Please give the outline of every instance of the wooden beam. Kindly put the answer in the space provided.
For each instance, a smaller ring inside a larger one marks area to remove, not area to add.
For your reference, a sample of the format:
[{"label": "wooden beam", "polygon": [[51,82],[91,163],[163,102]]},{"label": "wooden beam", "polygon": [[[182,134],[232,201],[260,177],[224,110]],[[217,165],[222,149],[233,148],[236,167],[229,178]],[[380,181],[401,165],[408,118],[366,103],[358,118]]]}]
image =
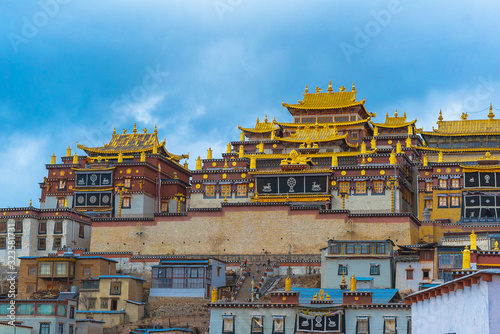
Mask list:
[{"label": "wooden beam", "polygon": [[492,274],[488,273],[483,273],[481,277],[482,281],[491,282],[492,280]]}]

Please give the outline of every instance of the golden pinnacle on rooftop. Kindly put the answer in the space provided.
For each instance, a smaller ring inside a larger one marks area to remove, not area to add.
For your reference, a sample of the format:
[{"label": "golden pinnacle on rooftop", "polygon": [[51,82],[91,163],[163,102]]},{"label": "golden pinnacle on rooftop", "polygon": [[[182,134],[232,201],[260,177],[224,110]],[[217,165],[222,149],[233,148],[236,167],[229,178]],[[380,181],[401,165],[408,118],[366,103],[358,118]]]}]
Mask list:
[{"label": "golden pinnacle on rooftop", "polygon": [[260,123],[259,117],[257,117],[256,123],[258,123],[256,124]]},{"label": "golden pinnacle on rooftop", "polygon": [[442,111],[440,109],[438,120],[439,122],[443,121]]},{"label": "golden pinnacle on rooftop", "polygon": [[264,122],[267,123],[268,123],[268,120],[267,115],[266,113]]},{"label": "golden pinnacle on rooftop", "polygon": [[339,89],[340,92],[344,92],[345,90],[345,86],[342,85]]},{"label": "golden pinnacle on rooftop", "polygon": [[136,134],[137,133],[137,129],[136,122],[134,122],[133,133]]},{"label": "golden pinnacle on rooftop", "polygon": [[114,127],[113,134],[114,135],[116,135],[116,127]]},{"label": "golden pinnacle on rooftop", "polygon": [[493,114],[493,110],[492,105],[490,102],[489,115],[488,113],[488,118],[491,120],[494,118],[495,114]]},{"label": "golden pinnacle on rooftop", "polygon": [[309,92],[308,87],[306,84],[305,90],[305,94],[308,94]]},{"label": "golden pinnacle on rooftop", "polygon": [[398,117],[398,114],[397,109],[396,107],[394,117]]},{"label": "golden pinnacle on rooftop", "polygon": [[327,91],[331,93],[333,90],[331,81],[330,79]]},{"label": "golden pinnacle on rooftop", "polygon": [[147,128],[144,128],[143,131],[143,133],[147,133]]},{"label": "golden pinnacle on rooftop", "polygon": [[123,129],[123,134],[126,134],[127,132],[127,130],[125,129]]},{"label": "golden pinnacle on rooftop", "polygon": [[321,92],[321,88],[320,87],[316,87],[316,93],[320,93]]},{"label": "golden pinnacle on rooftop", "polygon": [[353,81],[352,88],[353,93],[355,90],[355,84]]},{"label": "golden pinnacle on rooftop", "polygon": [[469,115],[465,112],[463,112],[461,118],[463,120],[467,120],[468,116]]}]

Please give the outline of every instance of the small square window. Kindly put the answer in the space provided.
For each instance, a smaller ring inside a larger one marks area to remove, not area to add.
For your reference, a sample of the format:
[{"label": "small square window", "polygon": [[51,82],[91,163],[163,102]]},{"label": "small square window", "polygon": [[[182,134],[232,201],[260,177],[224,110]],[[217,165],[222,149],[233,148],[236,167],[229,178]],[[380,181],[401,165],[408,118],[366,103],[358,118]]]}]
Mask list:
[{"label": "small square window", "polygon": [[366,181],[358,181],[356,182],[356,186],[355,193],[358,194],[366,194]]},{"label": "small square window", "polygon": [[285,333],[284,330],[284,322],[285,320],[283,316],[274,316],[273,319],[273,334],[278,334]]},{"label": "small square window", "polygon": [[237,196],[240,197],[246,197],[247,195],[247,185],[245,184],[239,184],[237,187]]},{"label": "small square window", "polygon": [[89,267],[84,267],[83,270],[83,275],[86,276],[90,276],[91,274],[91,268]]},{"label": "small square window", "polygon": [[58,190],[66,190],[66,180],[59,180]]},{"label": "small square window", "polygon": [[386,254],[387,252],[387,244],[385,243],[377,243],[376,246],[376,254]]},{"label": "small square window", "polygon": [[53,240],[53,249],[55,250],[61,248],[61,237],[54,237]]},{"label": "small square window", "polygon": [[15,249],[22,249],[22,243],[21,236],[15,236]]},{"label": "small square window", "polygon": [[432,188],[433,184],[432,182],[426,182],[426,192],[432,192]]},{"label": "small square window", "polygon": [[353,132],[352,134],[351,132],[351,139],[355,141],[359,140],[358,139],[358,133]]},{"label": "small square window", "polygon": [[40,323],[40,329],[39,333],[42,334],[50,334],[50,323]]},{"label": "small square window", "polygon": [[361,243],[360,246],[360,253],[363,254],[371,254],[371,244],[369,243]]},{"label": "small square window", "polygon": [[223,316],[223,326],[222,333],[234,333],[234,320],[233,316]]},{"label": "small square window", "polygon": [[370,275],[380,275],[380,265],[378,264],[370,264]]},{"label": "small square window", "polygon": [[357,330],[356,329],[356,334],[369,334],[369,318],[366,316],[362,316],[364,317],[357,317],[357,322],[356,326]]},{"label": "small square window", "polygon": [[423,269],[422,272],[424,281],[426,279],[428,279],[430,278],[430,270],[428,269]]},{"label": "small square window", "polygon": [[329,248],[330,254],[340,254],[341,252],[341,245],[337,243],[333,243],[335,244],[330,244]]},{"label": "small square window", "polygon": [[39,226],[38,233],[41,234],[46,234],[47,230],[46,232],[46,221],[41,221],[39,222]]},{"label": "small square window", "polygon": [[347,264],[339,264],[338,271],[338,275],[348,275],[348,268]]},{"label": "small square window", "polygon": [[231,197],[231,185],[221,185],[221,197]]},{"label": "small square window", "polygon": [[205,185],[205,197],[215,197],[215,185]]},{"label": "small square window", "polygon": [[413,269],[409,270],[408,268],[406,271],[406,279],[409,280],[413,280]]},{"label": "small square window", "polygon": [[168,212],[168,201],[164,201],[166,202],[162,202],[161,205],[161,211],[164,212]]},{"label": "small square window", "polygon": [[121,283],[119,282],[113,282],[112,284],[111,282],[110,294],[113,295],[121,295]]},{"label": "small square window", "polygon": [[427,200],[425,200],[425,208],[429,209],[427,210],[432,210],[433,208],[433,200],[431,199]]},{"label": "small square window", "polygon": [[346,254],[356,254],[356,244],[354,243],[346,243]]},{"label": "small square window", "polygon": [[22,226],[23,228],[22,220],[19,220],[15,221],[15,233],[22,233],[23,229]]},{"label": "small square window", "polygon": [[384,317],[384,334],[396,334],[396,321],[395,317]]},{"label": "small square window", "polygon": [[103,299],[105,298],[101,299],[101,309],[106,310],[108,309],[108,299]]},{"label": "small square window", "polygon": [[440,208],[444,208],[448,207],[448,200],[446,196],[441,196],[437,199],[439,199],[438,204],[438,205]]},{"label": "small square window", "polygon": [[347,181],[341,181],[343,182],[339,182],[339,192],[342,193],[349,193],[349,182]]},{"label": "small square window", "polygon": [[124,186],[127,188],[131,188],[131,178],[125,178],[124,182]]},{"label": "small square window", "polygon": [[384,185],[383,181],[374,181],[373,184],[373,193],[380,194],[384,192]]},{"label": "small square window", "polygon": [[58,201],[57,208],[64,208],[65,206],[65,198],[63,197],[59,198],[56,200]]},{"label": "small square window", "polygon": [[451,181],[451,187],[456,189],[457,188],[461,187],[460,186],[460,179],[458,178],[453,178]]},{"label": "small square window", "polygon": [[439,179],[439,187],[442,189],[446,189],[447,187],[447,179]]},{"label": "small square window", "polygon": [[6,233],[7,231],[7,222],[5,221],[0,221],[0,233]]},{"label": "small square window", "polygon": [[460,207],[460,197],[458,196],[451,196],[450,201],[450,206],[453,207]]},{"label": "small square window", "polygon": [[0,237],[0,249],[6,249],[6,238],[7,237],[4,236]]},{"label": "small square window", "polygon": [[79,231],[79,236],[80,238],[84,238],[84,224],[81,224],[80,222]]},{"label": "small square window", "polygon": [[122,200],[122,208],[131,208],[131,198],[127,196],[128,197],[123,197]]},{"label": "small square window", "polygon": [[28,274],[30,276],[35,276],[36,274],[36,267],[29,267]]}]

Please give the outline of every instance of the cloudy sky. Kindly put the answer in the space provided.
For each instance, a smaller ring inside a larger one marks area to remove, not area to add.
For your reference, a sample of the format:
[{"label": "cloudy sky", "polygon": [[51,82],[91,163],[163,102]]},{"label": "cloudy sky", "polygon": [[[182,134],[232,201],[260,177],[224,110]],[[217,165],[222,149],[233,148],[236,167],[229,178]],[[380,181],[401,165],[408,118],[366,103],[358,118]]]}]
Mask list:
[{"label": "cloudy sky", "polygon": [[468,112],[471,118],[486,118],[489,103],[500,110],[500,27],[497,23],[500,3],[494,1],[464,2],[435,1],[428,5],[418,1],[270,1],[256,0],[154,1],[0,0],[0,147],[3,157],[0,162],[0,207],[26,206],[31,198],[37,208],[40,191],[38,184],[46,174],[45,164],[50,163],[50,154],[64,155],[69,144],[75,150],[77,142],[89,146],[99,146],[109,141],[113,128],[131,130],[135,121],[140,129],[158,127],[160,140],[166,138],[168,150],[174,153],[191,153],[190,165],[211,146],[218,157],[229,141],[239,139],[238,125],[252,127],[257,117],[290,121],[291,117],[281,105],[282,100],[293,104],[301,98],[305,86],[326,88],[330,79],[335,88],[356,84],[359,99],[366,98],[367,109],[378,114],[376,121],[383,121],[386,113],[405,110],[410,119],[418,118],[418,127],[432,129],[441,108],[445,119],[458,119],[463,112]]}]

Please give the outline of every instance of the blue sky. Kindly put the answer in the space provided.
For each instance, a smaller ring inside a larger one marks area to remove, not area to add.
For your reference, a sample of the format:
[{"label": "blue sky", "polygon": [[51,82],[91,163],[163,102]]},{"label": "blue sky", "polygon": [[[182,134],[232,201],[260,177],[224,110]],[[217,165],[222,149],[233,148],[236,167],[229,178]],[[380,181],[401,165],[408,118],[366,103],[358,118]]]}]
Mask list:
[{"label": "blue sky", "polygon": [[437,1],[427,5],[416,1],[265,1],[259,0],[151,1],[1,0],[0,5],[0,145],[3,155],[0,165],[0,207],[25,206],[31,197],[37,207],[40,194],[39,183],[46,174],[45,164],[50,162],[50,154],[64,155],[69,144],[75,150],[77,142],[89,146],[99,146],[109,141],[113,128],[131,130],[135,121],[140,129],[158,127],[160,140],[166,138],[168,150],[177,154],[191,152],[190,168],[198,155],[205,156],[210,145],[218,157],[229,141],[239,139],[238,125],[252,127],[257,117],[288,121],[292,118],[281,105],[282,100],[293,103],[302,97],[305,85],[326,89],[330,79],[336,89],[342,85],[350,88],[355,81],[359,99],[366,98],[367,110],[378,113],[375,121],[383,122],[386,112],[405,111],[410,119],[418,118],[418,126],[429,130],[434,126],[441,108],[445,119],[458,119],[464,110],[473,118],[486,118],[489,103],[500,110],[500,62],[500,27],[497,23],[500,3],[494,1],[462,2]]}]

